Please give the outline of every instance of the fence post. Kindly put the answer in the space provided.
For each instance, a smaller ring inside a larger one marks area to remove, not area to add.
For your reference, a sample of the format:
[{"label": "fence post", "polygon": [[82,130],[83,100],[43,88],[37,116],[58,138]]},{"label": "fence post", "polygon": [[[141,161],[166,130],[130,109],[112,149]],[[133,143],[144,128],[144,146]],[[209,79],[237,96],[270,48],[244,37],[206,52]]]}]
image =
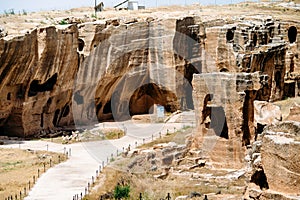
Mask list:
[{"label": "fence post", "polygon": [[22,199],[22,192],[20,191],[19,195],[20,193],[20,199]]},{"label": "fence post", "polygon": [[94,176],[92,176],[92,186],[94,183]]},{"label": "fence post", "polygon": [[69,148],[69,156],[71,156],[71,148]]},{"label": "fence post", "polygon": [[98,177],[98,170],[96,170],[96,177]]},{"label": "fence post", "polygon": [[51,158],[49,163],[51,168],[52,164],[52,159]]},{"label": "fence post", "polygon": [[26,195],[26,187],[24,187],[24,195]]},{"label": "fence post", "polygon": [[171,200],[170,192],[169,194],[168,192],[167,199],[167,200]]},{"label": "fence post", "polygon": [[39,168],[38,171],[38,177],[39,179],[40,172]]},{"label": "fence post", "polygon": [[142,193],[140,193],[139,200],[142,200]]},{"label": "fence post", "polygon": [[44,171],[45,173],[45,164],[46,166],[45,162],[43,163]]},{"label": "fence post", "polygon": [[143,138],[143,144],[145,144],[145,138]]},{"label": "fence post", "polygon": [[16,193],[15,196],[15,200],[19,199],[18,198]]},{"label": "fence post", "polygon": [[30,184],[30,180],[28,184],[29,186],[29,191],[31,187]]},{"label": "fence post", "polygon": [[48,151],[49,145],[47,143],[46,146],[47,151]]},{"label": "fence post", "polygon": [[159,132],[159,136],[161,139],[161,132]]},{"label": "fence post", "polygon": [[33,176],[33,184],[35,184],[35,176]]},{"label": "fence post", "polygon": [[152,142],[154,139],[154,137],[152,133]]},{"label": "fence post", "polygon": [[58,155],[58,161],[60,164],[60,155]]}]

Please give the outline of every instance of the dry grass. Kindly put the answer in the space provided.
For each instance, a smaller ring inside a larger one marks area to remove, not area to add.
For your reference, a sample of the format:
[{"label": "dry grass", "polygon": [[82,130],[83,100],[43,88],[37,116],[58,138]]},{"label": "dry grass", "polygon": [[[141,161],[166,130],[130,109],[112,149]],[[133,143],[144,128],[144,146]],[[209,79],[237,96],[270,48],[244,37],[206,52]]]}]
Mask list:
[{"label": "dry grass", "polygon": [[70,144],[79,142],[96,141],[108,139],[107,140],[117,139],[122,137],[126,134],[125,133],[123,130],[115,128],[107,128],[105,129],[99,130],[99,132],[94,132],[86,131],[82,133],[78,133],[78,135],[77,139],[65,140],[63,140],[62,136],[57,137],[53,138],[44,138],[40,140],[44,141],[47,141],[56,143],[61,144]]},{"label": "dry grass", "polygon": [[33,185],[33,176],[35,176],[35,180],[38,176],[38,169],[40,172],[40,176],[44,171],[44,167],[43,163],[46,163],[46,170],[50,167],[49,163],[51,158],[52,166],[58,163],[58,155],[61,161],[65,160],[65,157],[61,154],[43,151],[32,151],[16,149],[0,149],[0,199],[4,199],[12,195],[15,200],[15,194],[20,198],[20,190],[22,193],[22,199],[24,196],[24,188],[26,188],[26,193],[28,192],[30,180],[30,187],[34,186]]},{"label": "dry grass", "polygon": [[140,146],[140,148],[150,148],[157,144],[165,143],[174,142],[178,144],[185,144],[186,140],[186,137],[190,135],[193,131],[193,128],[189,127],[187,127],[182,130],[177,130],[175,133],[171,132],[168,134],[149,143],[143,144],[145,145]]}]

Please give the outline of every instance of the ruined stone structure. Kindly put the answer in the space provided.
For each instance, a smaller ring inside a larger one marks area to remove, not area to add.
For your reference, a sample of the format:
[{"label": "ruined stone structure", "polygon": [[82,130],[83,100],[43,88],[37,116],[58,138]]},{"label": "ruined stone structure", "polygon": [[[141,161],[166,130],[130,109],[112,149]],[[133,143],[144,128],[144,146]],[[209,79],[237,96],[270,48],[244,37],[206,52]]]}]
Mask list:
[{"label": "ruined stone structure", "polygon": [[268,17],[244,17],[233,19],[203,19],[199,16],[192,15],[179,18],[156,19],[149,17],[129,19],[110,19],[93,22],[54,26],[33,29],[21,36],[14,37],[9,35],[0,39],[0,126],[3,134],[15,135],[24,137],[41,134],[46,134],[54,130],[112,119],[119,120],[128,119],[131,115],[147,113],[154,104],[162,104],[168,112],[172,112],[178,109],[200,109],[198,100],[203,102],[202,96],[196,97],[194,103],[192,96],[192,86],[193,74],[201,74],[213,72],[227,72],[231,73],[240,72],[253,73],[259,71],[268,78],[263,87],[246,94],[246,101],[252,99],[274,101],[289,96],[298,95],[297,84],[299,68],[299,22],[284,22]]}]

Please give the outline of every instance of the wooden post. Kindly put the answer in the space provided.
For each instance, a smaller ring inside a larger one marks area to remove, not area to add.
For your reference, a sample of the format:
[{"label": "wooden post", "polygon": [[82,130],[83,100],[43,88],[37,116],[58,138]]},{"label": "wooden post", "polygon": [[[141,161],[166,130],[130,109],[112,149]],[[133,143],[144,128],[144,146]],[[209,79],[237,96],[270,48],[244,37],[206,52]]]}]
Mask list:
[{"label": "wooden post", "polygon": [[159,132],[159,136],[161,139],[161,132]]},{"label": "wooden post", "polygon": [[44,173],[45,171],[45,166],[46,168],[45,164],[46,165],[44,161],[43,165],[44,169]]},{"label": "wooden post", "polygon": [[51,158],[49,163],[51,168],[52,164],[52,160],[51,161]]},{"label": "wooden post", "polygon": [[33,176],[33,184],[35,184],[35,176]]},{"label": "wooden post", "polygon": [[38,177],[39,179],[40,172],[39,168],[38,171]]},{"label": "wooden post", "polygon": [[30,182],[30,180],[28,184],[29,186],[29,191],[31,187]]},{"label": "wooden post", "polygon": [[167,199],[167,200],[171,200],[170,192],[169,194],[168,192]]},{"label": "wooden post", "polygon": [[140,193],[139,200],[142,200],[142,193]]}]

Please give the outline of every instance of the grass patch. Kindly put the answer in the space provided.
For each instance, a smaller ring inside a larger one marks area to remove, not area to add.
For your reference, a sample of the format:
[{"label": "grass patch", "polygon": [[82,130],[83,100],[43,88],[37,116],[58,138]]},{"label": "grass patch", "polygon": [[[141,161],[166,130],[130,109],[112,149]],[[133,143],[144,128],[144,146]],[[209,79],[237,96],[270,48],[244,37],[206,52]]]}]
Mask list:
[{"label": "grass patch", "polygon": [[[20,190],[22,193],[22,199],[24,196],[24,189],[25,187],[28,194],[29,188],[29,180],[31,183],[31,188],[33,185],[33,176],[35,176],[35,182],[38,175],[38,169],[39,171],[39,177],[44,171],[44,163],[46,163],[46,171],[50,166],[50,158],[52,166],[56,164],[60,161],[61,162],[66,159],[63,154],[59,154],[51,152],[41,151],[32,151],[17,149],[0,149],[0,158],[1,156],[0,165],[0,199],[4,199],[11,195],[15,199],[16,194],[20,199]],[[60,159],[57,157],[60,156]]]}]

